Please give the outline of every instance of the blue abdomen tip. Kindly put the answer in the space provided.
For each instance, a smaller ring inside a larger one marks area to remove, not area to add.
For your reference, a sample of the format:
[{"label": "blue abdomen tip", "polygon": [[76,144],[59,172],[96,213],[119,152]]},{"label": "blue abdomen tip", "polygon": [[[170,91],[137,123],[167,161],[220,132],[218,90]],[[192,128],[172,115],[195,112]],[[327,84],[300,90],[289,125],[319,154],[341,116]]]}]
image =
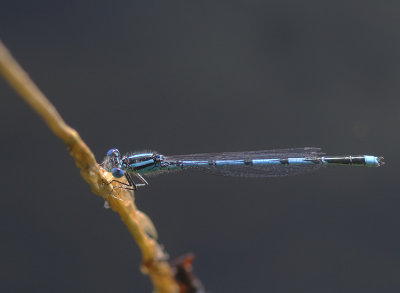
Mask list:
[{"label": "blue abdomen tip", "polygon": [[366,166],[369,166],[376,167],[380,166],[384,164],[383,159],[383,157],[379,157],[373,156],[365,155],[365,162]]}]

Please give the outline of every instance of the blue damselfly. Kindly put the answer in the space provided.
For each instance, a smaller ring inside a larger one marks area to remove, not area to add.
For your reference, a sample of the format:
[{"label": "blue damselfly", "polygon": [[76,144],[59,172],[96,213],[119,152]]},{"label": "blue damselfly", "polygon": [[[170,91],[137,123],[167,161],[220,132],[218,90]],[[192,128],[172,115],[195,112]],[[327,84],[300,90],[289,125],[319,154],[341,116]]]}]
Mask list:
[{"label": "blue damselfly", "polygon": [[[156,152],[138,152],[121,156],[120,152],[116,149],[110,149],[101,165],[116,178],[126,177],[128,184],[119,182],[126,186],[123,188],[136,190],[137,187],[149,184],[142,175],[151,175],[164,173],[191,168],[207,171],[216,174],[229,176],[248,177],[274,177],[298,174],[316,170],[329,165],[345,165],[375,167],[383,165],[383,157],[368,155],[325,156],[319,148],[309,147],[301,148],[237,152],[213,153],[181,155],[166,156]],[[141,183],[135,183],[132,176],[138,178]]]}]

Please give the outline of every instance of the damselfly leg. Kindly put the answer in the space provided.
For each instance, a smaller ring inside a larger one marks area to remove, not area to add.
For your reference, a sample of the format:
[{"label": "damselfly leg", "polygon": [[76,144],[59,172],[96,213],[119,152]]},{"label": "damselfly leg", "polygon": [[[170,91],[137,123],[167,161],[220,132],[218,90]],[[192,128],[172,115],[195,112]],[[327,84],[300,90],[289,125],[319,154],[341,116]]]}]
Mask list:
[{"label": "damselfly leg", "polygon": [[[132,190],[136,191],[138,186],[139,187],[140,187],[148,185],[150,184],[138,173],[125,173],[125,176],[128,182],[128,184],[115,179],[111,180],[110,183],[113,182],[117,182],[124,186],[117,186],[114,188],[120,188],[128,190]],[[131,175],[133,175],[139,179],[142,183],[135,183]]]}]

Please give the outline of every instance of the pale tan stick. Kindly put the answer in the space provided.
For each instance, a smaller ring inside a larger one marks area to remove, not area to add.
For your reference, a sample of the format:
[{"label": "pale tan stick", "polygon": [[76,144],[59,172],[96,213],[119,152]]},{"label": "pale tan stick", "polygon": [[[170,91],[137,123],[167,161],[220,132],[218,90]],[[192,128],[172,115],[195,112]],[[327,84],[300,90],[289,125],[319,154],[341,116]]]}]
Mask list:
[{"label": "pale tan stick", "polygon": [[154,227],[149,218],[143,215],[136,207],[131,192],[125,189],[115,188],[113,184],[107,183],[112,180],[112,176],[98,165],[94,156],[89,148],[80,137],[77,131],[66,124],[56,109],[33,82],[22,68],[12,56],[0,40],[0,72],[12,87],[42,118],[49,127],[67,146],[78,167],[80,168],[82,176],[90,186],[93,192],[107,200],[114,211],[118,212],[124,222],[138,244],[143,256],[142,271],[150,276],[155,288],[159,292],[178,292],[178,286],[173,277],[173,273],[169,264],[165,259],[165,255],[156,241],[150,235],[156,234]]}]

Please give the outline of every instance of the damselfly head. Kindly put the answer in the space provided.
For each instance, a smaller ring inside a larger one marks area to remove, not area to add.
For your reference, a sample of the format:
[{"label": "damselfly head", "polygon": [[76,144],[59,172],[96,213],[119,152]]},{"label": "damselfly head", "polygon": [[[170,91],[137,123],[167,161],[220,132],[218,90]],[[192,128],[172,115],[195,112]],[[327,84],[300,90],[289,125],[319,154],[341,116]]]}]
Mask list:
[{"label": "damselfly head", "polygon": [[[120,152],[116,149],[110,149],[107,153],[107,155],[104,160],[102,164],[101,164],[103,168],[112,173],[114,177],[120,178],[124,175],[124,171],[121,168],[121,161]],[[120,175],[119,177],[114,175]],[[121,172],[122,170],[122,176],[121,174],[120,176]]]}]

